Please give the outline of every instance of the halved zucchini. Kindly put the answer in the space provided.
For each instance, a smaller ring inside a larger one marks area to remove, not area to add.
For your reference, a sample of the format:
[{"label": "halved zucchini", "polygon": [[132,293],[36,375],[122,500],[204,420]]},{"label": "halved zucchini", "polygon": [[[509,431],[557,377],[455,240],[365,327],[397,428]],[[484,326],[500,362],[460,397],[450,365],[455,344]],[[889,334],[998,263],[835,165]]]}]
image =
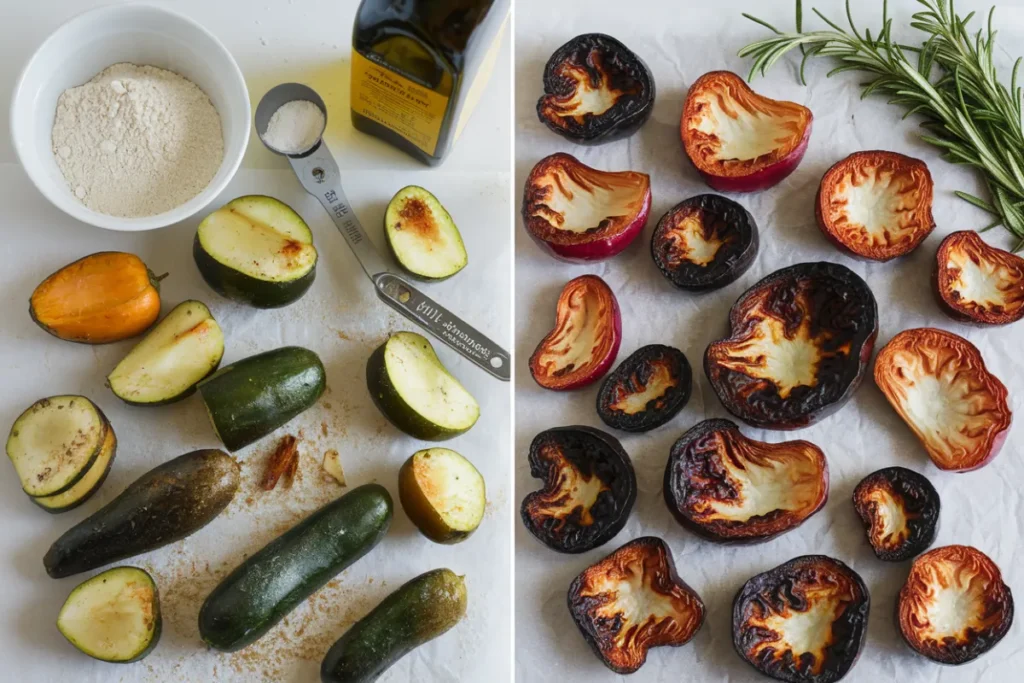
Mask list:
[{"label": "halved zucchini", "polygon": [[410,332],[399,332],[390,336],[370,357],[367,364],[367,386],[375,405],[394,426],[413,437],[429,441],[438,441],[451,438],[469,430],[478,419],[480,410],[477,401],[444,367],[428,340],[421,335]]},{"label": "halved zucchini", "polygon": [[40,399],[19,416],[13,425],[6,444],[6,452],[17,472],[23,489],[29,496],[51,496],[66,491],[83,478],[100,453],[109,427],[107,420],[99,408],[84,396],[62,395]]},{"label": "halved zucchini", "polygon": [[468,256],[459,231],[449,214],[433,194],[421,187],[407,186],[397,192],[388,205],[385,217],[385,231],[389,247],[401,267],[412,276],[427,280],[439,280],[449,278],[468,265]]},{"label": "halved zucchini", "polygon": [[403,465],[399,474],[399,493],[402,506],[408,516],[426,537],[438,543],[453,544],[466,539],[476,530],[482,521],[486,504],[485,482],[479,471],[461,454],[446,448],[431,448],[416,452]]},{"label": "halved zucchini", "polygon": [[149,654],[159,641],[162,624],[157,586],[150,574],[139,568],[124,566],[107,570],[83,582],[72,591],[59,612],[56,625],[64,637],[80,651],[98,660],[116,663],[125,663],[140,660]]},{"label": "halved zucchini", "polygon": [[237,198],[208,216],[200,224],[193,244],[193,253],[198,269],[210,287],[223,296],[261,308],[281,307],[294,302],[306,292],[314,281],[317,255],[311,230],[300,216],[286,204],[268,196],[250,195]]},{"label": "halved zucchini", "polygon": [[214,372],[219,365],[224,352],[223,332],[205,304],[191,299],[176,306],[114,369],[107,377],[108,384],[115,395],[131,405],[150,406],[161,405],[180,400],[194,393],[197,383]]},{"label": "halved zucchini", "polygon": [[113,428],[108,424],[105,440],[98,455],[81,479],[64,492],[49,496],[35,497],[30,496],[30,500],[50,513],[61,513],[77,507],[86,501],[98,490],[105,480],[110,470],[116,454],[117,440]]}]

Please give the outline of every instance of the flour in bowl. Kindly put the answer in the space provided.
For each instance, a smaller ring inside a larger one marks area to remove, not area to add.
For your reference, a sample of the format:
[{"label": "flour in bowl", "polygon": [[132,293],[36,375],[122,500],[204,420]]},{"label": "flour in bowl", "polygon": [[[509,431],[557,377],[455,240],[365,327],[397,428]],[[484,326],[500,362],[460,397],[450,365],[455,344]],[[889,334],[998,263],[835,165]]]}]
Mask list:
[{"label": "flour in bowl", "polygon": [[86,84],[66,90],[59,98],[52,133],[53,154],[74,195],[91,210],[114,216],[130,218],[152,216],[180,206],[203,191],[217,173],[225,152],[220,116],[207,95],[192,82],[172,72],[154,67],[122,63],[108,67]]}]

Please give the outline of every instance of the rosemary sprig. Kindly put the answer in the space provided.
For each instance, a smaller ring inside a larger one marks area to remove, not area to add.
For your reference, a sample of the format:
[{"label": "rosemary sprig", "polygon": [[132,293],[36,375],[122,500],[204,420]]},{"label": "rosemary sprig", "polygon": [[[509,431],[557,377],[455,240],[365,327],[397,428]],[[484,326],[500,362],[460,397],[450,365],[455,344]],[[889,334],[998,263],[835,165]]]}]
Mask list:
[{"label": "rosemary sprig", "polygon": [[943,150],[946,160],[974,167],[982,172],[991,197],[989,201],[964,192],[955,192],[960,198],[994,215],[994,222],[981,230],[1003,224],[1018,240],[1014,252],[1024,248],[1024,133],[1022,129],[1022,88],[1017,83],[1021,59],[1016,60],[1008,86],[999,81],[992,55],[996,32],[993,28],[994,7],[989,13],[986,28],[972,33],[967,28],[975,13],[962,17],[956,14],[953,0],[917,0],[925,9],[914,14],[910,26],[926,34],[919,45],[899,44],[892,39],[893,20],[888,16],[888,0],[883,0],[881,29],[874,33],[856,29],[849,0],[845,0],[849,33],[816,9],[811,10],[830,28],[816,31],[803,31],[804,15],[801,0],[796,1],[797,32],[785,33],[764,21],[744,13],[746,18],[772,31],[774,35],[741,48],[739,56],[754,58],[749,79],[768,70],[794,48],[801,50],[800,79],[805,85],[805,63],[813,56],[832,57],[839,63],[826,76],[848,71],[867,72],[872,78],[862,84],[862,98],[874,94],[887,95],[889,103],[905,108],[904,119],[915,114],[922,115],[923,140]]}]

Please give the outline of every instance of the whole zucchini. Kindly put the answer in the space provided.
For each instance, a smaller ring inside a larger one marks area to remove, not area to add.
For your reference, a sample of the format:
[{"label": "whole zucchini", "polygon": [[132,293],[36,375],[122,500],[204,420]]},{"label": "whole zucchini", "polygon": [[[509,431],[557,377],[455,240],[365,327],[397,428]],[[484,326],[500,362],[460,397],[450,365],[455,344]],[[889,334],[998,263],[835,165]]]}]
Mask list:
[{"label": "whole zucchini", "polygon": [[393,508],[392,500],[386,489],[375,483],[359,487],[321,508],[247,559],[220,583],[206,599],[199,612],[199,632],[205,642],[220,651],[235,651],[255,642],[292,610],[336,575],[366,554],[384,538],[391,523]]}]

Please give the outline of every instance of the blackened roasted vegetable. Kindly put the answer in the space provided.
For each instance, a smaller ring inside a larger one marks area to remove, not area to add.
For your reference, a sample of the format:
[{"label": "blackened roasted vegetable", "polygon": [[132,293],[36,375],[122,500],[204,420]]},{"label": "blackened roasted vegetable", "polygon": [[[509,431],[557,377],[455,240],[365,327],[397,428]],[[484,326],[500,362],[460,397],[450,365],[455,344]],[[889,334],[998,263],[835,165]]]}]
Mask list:
[{"label": "blackened roasted vegetable", "polygon": [[608,426],[628,432],[645,432],[667,423],[684,407],[690,398],[692,387],[692,373],[690,365],[684,354],[676,348],[654,343],[640,348],[623,361],[603,382],[597,397],[597,411],[599,416]]},{"label": "blackened roasted vegetable", "polygon": [[923,475],[905,468],[894,466],[876,471],[864,478],[855,489],[853,499],[855,509],[864,524],[869,543],[878,558],[887,561],[898,562],[910,559],[926,550],[934,541],[937,531],[940,508],[940,499],[937,491]]},{"label": "blackened roasted vegetable", "polygon": [[632,135],[648,120],[653,111],[656,92],[653,76],[646,64],[634,53],[619,41],[607,35],[592,33],[577,36],[558,48],[547,61],[543,76],[544,94],[537,103],[538,118],[552,131],[578,144],[598,144]]},{"label": "blackened roasted vegetable", "polygon": [[987,245],[976,231],[969,230],[952,233],[943,240],[937,252],[934,285],[943,312],[958,321],[987,325],[1001,325],[1015,322],[1024,316],[1024,259],[1012,253]]},{"label": "blackened roasted vegetable", "polygon": [[823,555],[811,555],[796,558],[752,578],[740,589],[733,603],[732,623],[734,647],[741,657],[765,676],[789,683],[833,683],[843,678],[855,664],[866,639],[870,602],[868,590],[860,576],[842,562]]},{"label": "blackened roasted vegetable", "polygon": [[544,481],[544,488],[526,495],[521,507],[521,516],[525,526],[538,540],[556,551],[567,553],[581,553],[604,544],[616,535],[626,523],[637,495],[637,481],[631,461],[617,439],[599,430],[581,426],[547,429],[536,436],[530,446],[529,459],[531,476]]},{"label": "blackened roasted vegetable", "polygon": [[705,610],[702,600],[677,574],[670,550],[665,541],[655,537],[642,537],[629,542],[610,555],[583,571],[571,584],[568,595],[569,610],[578,628],[595,653],[608,668],[620,674],[634,673],[645,663],[649,649],[662,646],[682,646],[692,639],[703,623]]}]

